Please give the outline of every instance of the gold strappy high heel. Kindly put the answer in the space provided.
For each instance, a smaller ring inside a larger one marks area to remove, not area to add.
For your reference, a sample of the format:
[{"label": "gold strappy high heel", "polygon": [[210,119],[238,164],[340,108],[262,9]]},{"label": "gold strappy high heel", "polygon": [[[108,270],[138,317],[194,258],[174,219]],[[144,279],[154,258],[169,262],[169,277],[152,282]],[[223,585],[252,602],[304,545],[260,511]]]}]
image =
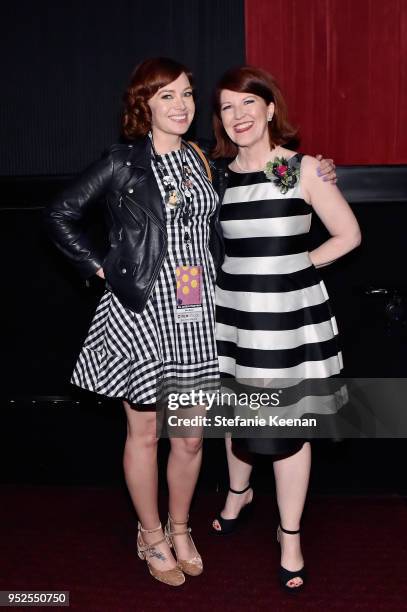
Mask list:
[{"label": "gold strappy high heel", "polygon": [[[181,522],[177,522],[172,519],[170,515],[168,515],[168,521],[165,530],[165,536],[169,538],[170,544],[174,549],[178,564],[184,573],[193,576],[199,576],[203,571],[203,564],[202,559],[197,550],[191,535],[191,527],[181,531],[174,531],[171,529],[171,525],[188,525],[188,516],[186,521]],[[178,535],[184,535],[188,533],[192,543],[196,554],[193,558],[186,560],[179,559],[175,544],[173,538]]]},{"label": "gold strappy high heel", "polygon": [[143,529],[140,522],[138,524],[137,549],[137,553],[140,559],[145,560],[151,575],[158,580],[171,586],[180,586],[185,582],[185,578],[184,574],[179,566],[179,564],[174,568],[166,570],[160,570],[154,567],[150,564],[149,559],[152,555],[148,553],[156,546],[166,541],[171,547],[171,543],[166,534],[163,538],[147,545],[143,540],[142,533],[152,533],[162,530],[161,522],[158,528],[149,530]]}]

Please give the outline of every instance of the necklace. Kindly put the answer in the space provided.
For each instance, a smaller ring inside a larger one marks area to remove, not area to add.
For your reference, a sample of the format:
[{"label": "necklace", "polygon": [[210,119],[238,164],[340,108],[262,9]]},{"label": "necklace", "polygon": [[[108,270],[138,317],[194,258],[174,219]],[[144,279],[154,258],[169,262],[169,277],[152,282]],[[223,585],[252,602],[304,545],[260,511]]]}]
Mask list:
[{"label": "necklace", "polygon": [[[239,169],[243,172],[245,173],[256,172],[260,172],[264,170],[264,165],[262,168],[254,170],[246,169],[248,168],[243,168],[239,161],[239,155],[237,155],[234,161]],[[280,147],[281,146],[278,146],[273,149],[274,154]],[[269,159],[267,163],[270,161]]]},{"label": "necklace", "polygon": [[183,142],[181,145],[181,159],[182,169],[180,189],[178,187],[175,178],[169,174],[163,162],[162,158],[155,149],[153,140],[151,136],[151,142],[152,160],[162,181],[165,193],[164,200],[165,205],[174,213],[177,208],[182,207],[182,219],[184,227],[184,241],[188,249],[191,245],[190,228],[190,222],[192,215],[192,193],[191,189],[193,184],[192,179],[192,171],[187,162],[186,147]]}]

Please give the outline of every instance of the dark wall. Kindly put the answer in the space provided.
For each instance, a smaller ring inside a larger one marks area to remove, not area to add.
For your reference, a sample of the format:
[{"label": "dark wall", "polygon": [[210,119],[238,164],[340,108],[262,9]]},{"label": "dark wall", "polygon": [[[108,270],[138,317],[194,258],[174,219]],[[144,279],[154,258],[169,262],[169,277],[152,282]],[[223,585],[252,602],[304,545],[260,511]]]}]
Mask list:
[{"label": "dark wall", "polygon": [[65,2],[33,2],[23,0],[13,9],[2,9],[2,30],[0,38],[0,56],[3,60],[0,123],[1,145],[0,154],[0,175],[43,175],[75,173],[99,155],[102,150],[118,139],[121,98],[133,67],[147,57],[166,55],[184,63],[194,71],[198,92],[198,110],[195,125],[195,135],[210,138],[210,96],[215,81],[226,68],[245,61],[243,0],[114,0],[93,0]]}]

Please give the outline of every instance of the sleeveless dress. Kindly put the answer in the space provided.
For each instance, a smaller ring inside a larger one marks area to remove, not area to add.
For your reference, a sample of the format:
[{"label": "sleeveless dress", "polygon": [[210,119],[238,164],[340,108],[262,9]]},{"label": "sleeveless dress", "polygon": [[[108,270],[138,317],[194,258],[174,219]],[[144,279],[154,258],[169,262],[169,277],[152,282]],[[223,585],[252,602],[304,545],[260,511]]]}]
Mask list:
[{"label": "sleeveless dress", "polygon": [[[110,290],[105,291],[97,308],[88,333],[73,372],[71,382],[80,387],[111,397],[123,398],[134,404],[154,404],[159,400],[166,381],[202,388],[219,378],[215,333],[214,283],[216,274],[209,248],[209,222],[216,209],[217,196],[200,162],[192,152],[186,148],[187,162],[192,172],[192,188],[193,196],[189,231],[191,243],[187,248],[184,238],[185,229],[182,218],[183,206],[172,209],[164,205],[165,189],[160,175],[152,163],[153,170],[163,199],[168,241],[168,251],[152,293],[142,313],[136,313],[125,308]],[[182,266],[191,270],[193,266],[201,266],[201,279],[202,321],[176,322],[177,284]],[[174,178],[180,190],[182,179],[182,153],[178,150],[160,156],[167,174]]]},{"label": "sleeveless dress", "polygon": [[[217,279],[216,296],[216,335],[221,377],[261,381],[267,386],[269,381],[287,379],[297,383],[305,379],[326,378],[337,375],[343,367],[336,322],[331,310],[325,285],[311,262],[307,248],[307,239],[311,224],[312,208],[302,197],[300,180],[284,194],[261,172],[237,173],[230,171],[228,185],[220,212],[220,219],[225,241],[225,259]],[[253,438],[244,441],[250,451],[264,453],[288,452],[300,443],[294,440]],[[300,168],[302,155],[296,154],[289,161],[289,166]],[[291,405],[292,410],[304,410],[304,406],[298,401]]]}]

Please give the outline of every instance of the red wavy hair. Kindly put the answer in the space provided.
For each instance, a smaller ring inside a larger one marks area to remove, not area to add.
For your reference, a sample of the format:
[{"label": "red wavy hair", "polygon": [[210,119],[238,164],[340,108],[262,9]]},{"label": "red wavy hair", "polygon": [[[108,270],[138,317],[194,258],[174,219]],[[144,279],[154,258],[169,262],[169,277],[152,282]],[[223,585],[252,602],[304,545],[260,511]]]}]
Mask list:
[{"label": "red wavy hair", "polygon": [[184,72],[193,88],[193,77],[188,68],[172,59],[163,57],[158,57],[145,60],[135,68],[131,76],[129,85],[123,97],[124,105],[121,122],[123,135],[128,139],[134,139],[138,137],[145,136],[151,128],[151,113],[148,102],[159,89],[167,85],[175,80]]},{"label": "red wavy hair", "polygon": [[224,128],[221,120],[220,101],[221,92],[225,89],[241,93],[248,93],[261,97],[268,106],[272,101],[275,107],[273,117],[268,126],[270,142],[270,146],[285,144],[297,137],[297,130],[289,123],[286,104],[280,89],[273,76],[263,69],[247,65],[229,69],[217,83],[214,94],[214,103],[213,126],[216,143],[212,153],[213,158],[224,157],[236,157],[238,150],[237,145],[231,141]]}]

